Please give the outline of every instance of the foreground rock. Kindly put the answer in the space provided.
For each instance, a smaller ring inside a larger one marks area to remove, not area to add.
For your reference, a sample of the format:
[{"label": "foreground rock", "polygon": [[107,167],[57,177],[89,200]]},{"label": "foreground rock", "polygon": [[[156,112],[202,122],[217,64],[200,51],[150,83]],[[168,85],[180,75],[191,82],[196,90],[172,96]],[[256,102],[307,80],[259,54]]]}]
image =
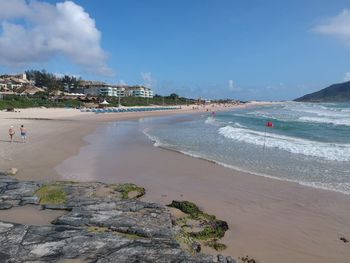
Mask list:
[{"label": "foreground rock", "polygon": [[[66,210],[65,214],[53,221],[51,225],[43,226],[25,225],[0,221],[0,262],[57,262],[67,259],[80,259],[86,262],[96,262],[101,263],[116,262],[214,262],[213,256],[198,254],[191,254],[184,250],[176,240],[170,214],[166,208],[157,204],[143,202],[133,198],[134,193],[130,199],[126,193],[118,194],[119,186],[114,187],[99,183],[57,183],[49,186],[36,182],[21,182],[12,177],[0,173],[0,207],[11,210],[11,206],[20,207],[26,205],[40,206],[44,209],[53,209]],[[109,188],[107,197],[95,196],[100,188]],[[128,184],[128,189],[133,189]]]}]

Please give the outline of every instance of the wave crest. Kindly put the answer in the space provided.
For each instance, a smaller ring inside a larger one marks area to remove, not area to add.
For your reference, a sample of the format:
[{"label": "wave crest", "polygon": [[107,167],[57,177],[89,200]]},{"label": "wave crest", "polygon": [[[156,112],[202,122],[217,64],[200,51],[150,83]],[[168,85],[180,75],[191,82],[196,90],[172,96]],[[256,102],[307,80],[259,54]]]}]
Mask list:
[{"label": "wave crest", "polygon": [[270,133],[267,133],[251,130],[229,126],[226,126],[219,129],[219,133],[225,137],[237,141],[243,142],[260,146],[264,146],[270,148],[275,148],[297,154],[302,154],[302,155],[315,157],[333,161],[350,161],[350,144],[346,144],[326,143],[313,141]]}]

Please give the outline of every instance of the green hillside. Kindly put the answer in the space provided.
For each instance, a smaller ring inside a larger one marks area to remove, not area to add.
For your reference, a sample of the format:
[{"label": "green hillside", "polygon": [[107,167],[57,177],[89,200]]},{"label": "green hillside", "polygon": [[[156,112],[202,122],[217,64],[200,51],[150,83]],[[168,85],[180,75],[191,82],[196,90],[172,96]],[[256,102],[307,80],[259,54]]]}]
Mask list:
[{"label": "green hillside", "polygon": [[342,83],[334,84],[328,87],[316,92],[305,95],[299,98],[295,99],[295,101],[304,102],[346,102],[350,101],[350,81]]}]

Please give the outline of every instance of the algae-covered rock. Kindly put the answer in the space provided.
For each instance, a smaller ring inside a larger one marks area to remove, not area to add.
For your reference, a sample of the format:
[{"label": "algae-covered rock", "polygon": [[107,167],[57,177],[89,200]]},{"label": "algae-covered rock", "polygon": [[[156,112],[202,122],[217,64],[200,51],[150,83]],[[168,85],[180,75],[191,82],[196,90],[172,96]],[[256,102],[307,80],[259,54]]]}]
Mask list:
[{"label": "algae-covered rock", "polygon": [[211,247],[218,251],[226,249],[226,245],[217,241],[224,237],[225,233],[229,228],[227,222],[217,219],[214,215],[210,215],[204,212],[195,204],[191,202],[187,201],[173,201],[168,207],[176,208],[180,210],[189,216],[176,219],[174,224],[180,226],[181,230],[179,234],[178,239],[187,245],[192,252],[197,242],[201,242],[202,245]]},{"label": "algae-covered rock", "polygon": [[40,204],[61,204],[65,202],[67,198],[67,195],[62,186],[58,185],[45,185],[43,186],[37,190],[35,194],[40,198]]},{"label": "algae-covered rock", "polygon": [[[150,262],[159,263],[163,262],[208,263],[214,262],[213,257],[209,255],[204,255],[197,253],[192,254],[182,248],[176,237],[177,232],[173,226],[171,216],[166,207],[158,204],[143,202],[134,198],[117,199],[112,195],[99,198],[94,194],[99,187],[113,187],[100,183],[83,183],[63,182],[48,184],[19,181],[11,177],[0,174],[0,203],[7,207],[10,202],[15,206],[29,205],[41,207],[48,210],[66,210],[64,214],[55,219],[51,225],[39,226],[24,224],[18,224],[0,221],[0,262],[8,263],[19,262],[63,262],[74,259],[78,259],[84,262],[110,263],[119,262]],[[128,193],[135,191],[135,187],[131,185],[124,186],[120,192]]]}]

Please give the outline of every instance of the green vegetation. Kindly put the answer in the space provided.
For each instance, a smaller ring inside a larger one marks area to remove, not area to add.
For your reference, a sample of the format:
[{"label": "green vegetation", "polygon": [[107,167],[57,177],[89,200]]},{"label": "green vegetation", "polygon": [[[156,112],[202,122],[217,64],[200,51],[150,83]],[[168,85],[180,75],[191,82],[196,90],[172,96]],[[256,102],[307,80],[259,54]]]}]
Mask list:
[{"label": "green vegetation", "polygon": [[210,215],[200,210],[197,205],[191,202],[187,201],[175,201],[175,200],[169,205],[167,206],[171,207],[176,208],[187,214],[193,219],[200,219],[213,221],[217,219],[216,218],[214,215]]},{"label": "green vegetation", "polygon": [[[84,102],[77,99],[60,99],[59,97],[55,99],[49,99],[47,93],[41,92],[31,96],[5,95],[0,101],[0,110],[9,109],[16,109],[35,107],[45,107],[49,108],[58,107],[63,107],[78,108],[84,106]],[[163,105],[163,97],[156,96],[153,98],[127,97],[121,98],[121,106],[138,106],[159,105]],[[181,105],[192,104],[195,102],[192,100],[188,100],[184,98],[180,98],[179,100],[175,100],[169,97],[164,97],[164,105]],[[119,103],[118,98],[114,97],[108,97],[107,100],[110,104],[109,106],[114,107],[118,107]],[[103,96],[96,100],[97,104],[99,100],[103,100]]]},{"label": "green vegetation", "polygon": [[[200,210],[197,205],[191,202],[187,201],[172,201],[172,203],[167,206],[179,209],[184,213],[188,215],[187,217],[180,218],[176,220],[176,224],[180,226],[182,230],[181,236],[179,239],[186,241],[186,244],[197,241],[201,241],[205,245],[209,246],[217,250],[221,250],[227,247],[223,244],[219,243],[216,241],[224,237],[225,233],[228,229],[228,225],[225,221],[219,220],[213,215],[207,214]],[[198,228],[199,225],[200,230],[194,231],[192,230],[193,226]],[[190,222],[191,220],[196,222],[192,223]]]},{"label": "green vegetation", "polygon": [[191,202],[187,201],[177,201],[173,200],[171,204],[168,206],[171,207],[176,208],[189,215],[193,218],[198,218],[198,216],[202,213],[203,213],[197,206],[197,205]]},{"label": "green vegetation", "polygon": [[217,242],[216,240],[212,240],[212,241],[207,242],[204,244],[218,251],[221,251],[226,249],[228,247],[225,244]]},{"label": "green vegetation", "polygon": [[328,87],[316,92],[305,95],[299,98],[295,99],[295,101],[304,102],[350,102],[350,81],[342,83],[334,84]]},{"label": "green vegetation", "polygon": [[48,99],[44,97],[34,96],[25,96],[7,95],[1,100],[0,101],[0,110],[9,109],[19,108],[42,107],[72,107],[74,108],[79,107],[83,104],[80,101],[71,99],[63,101],[51,100]]},{"label": "green vegetation", "polygon": [[55,90],[64,90],[65,87],[76,88],[77,88],[81,79],[73,76],[67,76],[69,75],[62,76],[58,76],[54,74],[46,72],[45,70],[40,71],[36,70],[29,70],[25,72],[29,80],[35,81],[35,85],[38,87],[45,87],[47,88],[49,92]]},{"label": "green vegetation", "polygon": [[56,185],[45,185],[38,189],[35,194],[40,198],[40,204],[62,204],[66,202],[67,196],[62,186],[60,185],[54,184]]},{"label": "green vegetation", "polygon": [[[145,194],[145,189],[134,184],[130,183],[126,183],[124,184],[120,184],[114,187],[116,191],[121,193],[122,197],[122,199],[135,199],[141,197]],[[133,197],[129,195],[132,193],[134,193]]]},{"label": "green vegetation", "polygon": [[214,238],[219,238],[217,239],[223,238],[225,233],[227,229],[226,229],[223,227],[218,226],[214,224],[212,225],[205,226],[203,230],[198,232],[191,232],[190,235],[194,238],[200,240],[206,240]]}]

